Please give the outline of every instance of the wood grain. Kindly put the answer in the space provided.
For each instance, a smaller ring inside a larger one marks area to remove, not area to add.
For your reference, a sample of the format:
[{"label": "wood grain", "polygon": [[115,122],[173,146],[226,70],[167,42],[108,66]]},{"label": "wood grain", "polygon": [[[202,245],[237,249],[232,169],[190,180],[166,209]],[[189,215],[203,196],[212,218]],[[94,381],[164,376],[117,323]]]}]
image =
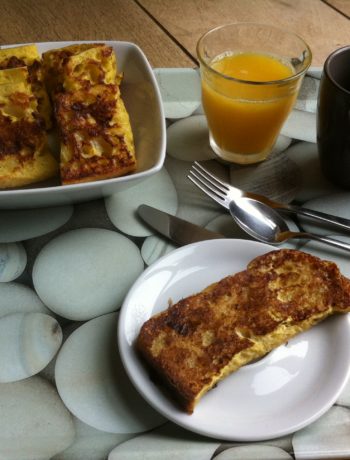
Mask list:
[{"label": "wood grain", "polygon": [[350,21],[321,0],[193,0],[189,1],[183,0],[138,0],[171,35],[195,57],[195,48],[197,40],[206,31],[211,28],[225,23],[246,21],[267,23],[291,30],[299,34],[307,41],[313,52],[313,66],[322,66],[326,58],[334,49],[350,43]]},{"label": "wood grain", "polygon": [[341,12],[349,18],[350,18],[350,1],[348,0],[325,0],[327,4],[334,7],[334,8],[340,12]]},{"label": "wood grain", "polygon": [[76,40],[122,40],[134,42],[143,50],[153,67],[194,67],[194,62],[141,8],[134,0],[1,0],[1,11],[0,44],[8,44],[47,41]]}]

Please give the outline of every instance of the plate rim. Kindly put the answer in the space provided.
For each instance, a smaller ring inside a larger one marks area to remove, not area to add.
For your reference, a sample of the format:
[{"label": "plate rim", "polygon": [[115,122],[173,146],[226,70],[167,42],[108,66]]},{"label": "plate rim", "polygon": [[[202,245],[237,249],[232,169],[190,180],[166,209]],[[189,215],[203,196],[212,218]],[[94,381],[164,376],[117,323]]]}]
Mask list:
[{"label": "plate rim", "polygon": [[[232,435],[226,436],[215,430],[204,430],[191,425],[190,423],[185,423],[173,414],[159,406],[148,392],[144,390],[133,374],[128,362],[129,356],[128,350],[133,350],[132,345],[128,344],[125,335],[125,319],[127,312],[128,304],[134,295],[134,291],[151,272],[168,259],[176,252],[178,255],[180,251],[191,249],[199,250],[204,245],[209,246],[217,244],[224,245],[230,244],[254,246],[264,250],[263,254],[277,249],[267,244],[249,240],[237,239],[225,239],[211,240],[193,243],[176,249],[160,258],[147,268],[138,278],[130,289],[121,307],[118,320],[118,324],[117,343],[122,363],[127,374],[135,388],[141,395],[152,407],[169,420],[186,429],[195,433],[212,438],[228,441],[245,442],[264,441],[277,438],[294,433],[307,426],[322,416],[333,405],[345,386],[350,377],[350,348],[348,354],[347,366],[342,378],[330,397],[313,413],[294,425],[284,429],[269,434],[263,435],[256,434],[243,436]],[[344,326],[349,332],[350,338],[350,316],[345,314],[344,317]],[[135,349],[131,354],[136,355]],[[309,333],[306,330],[304,334]]]}]

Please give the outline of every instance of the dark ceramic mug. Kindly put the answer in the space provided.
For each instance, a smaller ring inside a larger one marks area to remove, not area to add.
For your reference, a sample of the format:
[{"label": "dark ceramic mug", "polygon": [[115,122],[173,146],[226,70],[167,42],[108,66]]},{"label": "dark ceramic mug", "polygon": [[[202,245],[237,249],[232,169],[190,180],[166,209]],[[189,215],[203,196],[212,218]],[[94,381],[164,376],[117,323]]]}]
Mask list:
[{"label": "dark ceramic mug", "polygon": [[350,188],[350,46],[346,46],[335,51],[329,56],[325,62],[319,91],[317,113],[317,141],[320,163],[323,174],[332,182],[341,187]]}]

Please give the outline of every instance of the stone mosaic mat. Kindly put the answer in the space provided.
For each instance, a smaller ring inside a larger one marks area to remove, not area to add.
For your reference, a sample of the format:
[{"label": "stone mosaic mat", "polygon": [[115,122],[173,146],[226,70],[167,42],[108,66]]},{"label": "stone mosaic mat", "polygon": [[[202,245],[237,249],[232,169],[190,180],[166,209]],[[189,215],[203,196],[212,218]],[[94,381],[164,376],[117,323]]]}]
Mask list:
[{"label": "stone mosaic mat", "polygon": [[[274,440],[252,443],[229,443],[196,435],[169,422],[149,407],[133,388],[124,371],[116,347],[116,332],[119,309],[128,290],[145,268],[176,247],[151,232],[136,215],[138,204],[146,203],[233,238],[249,238],[233,222],[226,212],[199,191],[186,177],[193,160],[208,160],[207,164],[216,174],[248,190],[259,191],[286,202],[294,200],[310,208],[350,217],[350,193],[337,189],[324,179],[319,169],[315,139],[315,113],[320,71],[314,68],[306,78],[296,107],[286,123],[271,158],[263,164],[249,167],[227,166],[215,161],[209,146],[206,122],[201,110],[198,71],[190,69],[156,69],[155,73],[160,84],[168,125],[167,157],[163,169],[159,173],[131,188],[102,200],[57,208],[16,211],[0,211],[0,459],[11,460],[105,460],[129,460],[178,458],[183,460],[268,459],[310,459],[350,457],[350,383],[344,390],[334,406],[318,420],[299,432]],[[288,242],[285,247],[299,248],[325,258],[330,256],[330,250],[315,243]],[[306,219],[289,219],[290,226],[327,234],[337,234],[328,228],[316,226]],[[332,250],[331,255],[345,276],[350,276],[349,258],[346,253]],[[350,236],[337,236],[350,243]]]}]

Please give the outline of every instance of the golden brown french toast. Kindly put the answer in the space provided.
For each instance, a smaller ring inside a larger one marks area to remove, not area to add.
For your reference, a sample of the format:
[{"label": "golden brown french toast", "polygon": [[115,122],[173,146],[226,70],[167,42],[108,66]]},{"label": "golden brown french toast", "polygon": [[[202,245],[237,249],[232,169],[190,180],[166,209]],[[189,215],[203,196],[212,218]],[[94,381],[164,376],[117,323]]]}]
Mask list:
[{"label": "golden brown french toast", "polygon": [[259,256],[250,262],[246,270],[225,278],[211,285],[202,291],[181,300],[164,311],[150,318],[142,327],[136,342],[136,347],[146,361],[171,391],[184,410],[191,414],[200,398],[223,378],[247,363],[261,357],[279,345],[334,313],[345,313],[350,311],[350,281],[341,274],[336,264],[297,250],[282,249]]},{"label": "golden brown french toast", "polygon": [[60,168],[62,183],[66,184],[113,178],[126,174],[135,170],[136,166],[136,158],[134,152],[133,137],[128,115],[123,102],[119,95],[119,89],[117,85],[95,85],[87,90],[83,89],[71,93],[67,92],[56,94],[54,101],[56,117],[58,124],[61,141]]},{"label": "golden brown french toast", "polygon": [[136,167],[136,158],[132,131],[129,116],[121,96],[119,86],[122,76],[117,73],[117,66],[116,57],[112,47],[102,44],[88,44],[74,45],[49,51],[43,54],[44,67],[47,82],[54,105],[55,117],[61,140],[60,165],[61,180],[63,184],[71,184],[113,178],[135,171]]},{"label": "golden brown french toast", "polygon": [[[14,72],[7,72],[8,75],[11,76],[11,81],[7,82],[10,83],[16,81],[15,74],[15,69],[27,69],[27,74],[26,79],[30,85],[37,102],[37,108],[40,115],[44,121],[46,130],[52,128],[52,121],[51,119],[52,111],[48,95],[45,86],[41,59],[36,44],[32,44],[30,45],[23,45],[16,47],[4,48],[0,49],[0,70],[9,70],[13,68]],[[2,74],[6,74],[6,72],[2,72]]]},{"label": "golden brown french toast", "polygon": [[[61,183],[65,185],[114,178],[133,172],[137,166],[133,136],[129,116],[120,92],[120,85],[123,76],[117,72],[117,61],[113,48],[102,43],[82,43],[48,51],[40,57],[36,45],[29,45],[0,49],[0,189],[17,187],[48,179],[60,173]],[[59,133],[61,145],[59,163],[50,150],[46,131],[52,127],[51,123],[52,109],[45,85],[49,88],[54,110],[56,127]]]},{"label": "golden brown french toast", "polygon": [[[56,175],[58,171],[58,164],[48,146],[47,134],[45,128],[45,121],[39,110],[39,100],[34,91],[30,76],[30,72],[27,67],[13,67],[1,69],[1,61],[0,64],[0,189],[18,187],[45,180]],[[0,61],[3,56],[0,52]]]},{"label": "golden brown french toast", "polygon": [[112,47],[102,43],[82,43],[51,50],[43,53],[43,61],[46,83],[50,93],[55,93],[65,91],[73,92],[82,89],[87,89],[92,86],[98,84],[119,84],[122,76],[117,73],[117,67],[116,56]]}]

